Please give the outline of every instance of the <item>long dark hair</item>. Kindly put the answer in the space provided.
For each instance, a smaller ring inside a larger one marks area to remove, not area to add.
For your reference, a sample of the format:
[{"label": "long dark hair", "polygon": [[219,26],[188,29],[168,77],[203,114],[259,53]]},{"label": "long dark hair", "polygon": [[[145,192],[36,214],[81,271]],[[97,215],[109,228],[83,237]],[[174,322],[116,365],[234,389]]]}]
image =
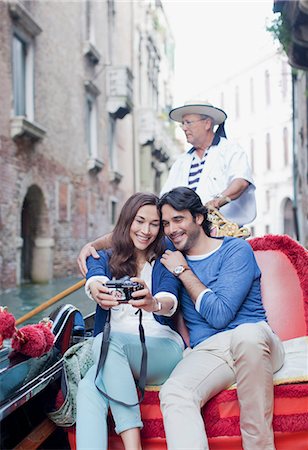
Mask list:
[{"label": "long dark hair", "polygon": [[211,223],[208,219],[208,212],[207,208],[203,205],[201,200],[197,193],[191,189],[187,187],[177,187],[166,193],[162,196],[159,202],[159,208],[161,209],[163,205],[169,205],[177,211],[189,210],[194,219],[199,213],[204,217],[204,219],[201,225],[206,235],[210,237],[211,227]]},{"label": "long dark hair", "polygon": [[[120,278],[126,275],[131,276],[137,276],[137,263],[135,250],[136,250],[130,235],[130,229],[134,219],[139,209],[146,205],[154,205],[157,209],[160,220],[161,221],[161,214],[158,205],[159,200],[156,195],[149,193],[136,193],[127,200],[122,209],[112,235],[112,251],[110,259],[110,268],[113,277]],[[146,257],[148,261],[152,261],[162,254],[164,250],[163,231],[162,225],[160,225],[159,233],[154,241],[146,250]]]}]

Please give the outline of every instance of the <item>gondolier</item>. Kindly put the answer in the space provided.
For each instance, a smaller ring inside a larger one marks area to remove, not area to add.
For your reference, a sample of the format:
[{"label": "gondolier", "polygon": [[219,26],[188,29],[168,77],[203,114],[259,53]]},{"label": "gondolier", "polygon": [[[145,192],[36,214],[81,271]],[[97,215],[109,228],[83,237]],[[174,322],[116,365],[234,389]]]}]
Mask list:
[{"label": "gondolier", "polygon": [[[203,100],[192,100],[187,102],[182,106],[172,109],[169,114],[170,119],[180,123],[186,136],[187,142],[194,146],[185,154],[180,156],[174,163],[170,170],[169,175],[161,191],[161,195],[176,187],[183,186],[189,187],[196,191],[204,204],[220,209],[225,218],[240,225],[252,222],[256,215],[255,188],[247,156],[244,150],[236,143],[226,139],[224,125],[227,115],[224,111]],[[213,130],[217,126],[216,132]]]}]

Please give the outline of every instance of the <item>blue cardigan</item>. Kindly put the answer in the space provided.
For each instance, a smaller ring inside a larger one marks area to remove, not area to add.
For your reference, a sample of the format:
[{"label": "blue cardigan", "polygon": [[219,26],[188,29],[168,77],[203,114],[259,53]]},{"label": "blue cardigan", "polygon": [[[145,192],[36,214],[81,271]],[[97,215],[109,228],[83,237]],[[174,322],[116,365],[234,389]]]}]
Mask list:
[{"label": "blue cardigan", "polygon": [[[162,291],[172,293],[179,299],[180,285],[180,281],[161,264],[160,260],[156,260],[153,267],[152,274],[152,296]],[[87,259],[87,265],[88,271],[86,276],[87,280],[93,276],[106,276],[110,279],[113,277],[110,271],[109,264],[110,251],[99,251],[100,258],[96,259],[91,256]],[[98,334],[103,330],[107,315],[107,310],[104,309],[97,305],[95,317],[94,336]],[[172,318],[154,314],[154,318],[163,325],[169,325],[174,331],[176,329],[174,322]]]}]

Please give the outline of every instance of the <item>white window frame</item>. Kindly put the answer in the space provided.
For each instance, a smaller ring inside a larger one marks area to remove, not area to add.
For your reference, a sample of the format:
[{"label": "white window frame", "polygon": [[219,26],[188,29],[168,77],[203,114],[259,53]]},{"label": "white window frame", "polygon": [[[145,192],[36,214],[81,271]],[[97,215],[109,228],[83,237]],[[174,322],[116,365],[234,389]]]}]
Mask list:
[{"label": "white window frame", "polygon": [[109,118],[108,125],[109,123],[108,142],[108,148],[109,158],[110,170],[116,170],[117,168],[117,161],[116,142],[115,138],[116,132],[116,121],[115,117],[111,114],[109,114]]},{"label": "white window frame", "polygon": [[[34,42],[33,38],[29,36],[21,30],[15,28],[13,32],[12,41],[12,50],[13,82],[14,107],[13,114],[15,116],[23,116],[33,123],[34,119]],[[16,84],[16,77],[21,74],[16,74],[18,64],[20,66],[24,63],[22,70],[24,73],[25,82],[24,83],[24,92],[17,92],[18,88]],[[16,54],[14,50],[16,40],[20,41],[25,47],[25,58],[24,62],[16,61]],[[22,96],[24,98],[20,101],[24,104],[24,110],[20,113],[16,105],[18,101],[17,95],[20,100]]]},{"label": "white window frame", "polygon": [[98,155],[98,124],[97,103],[97,98],[90,93],[88,91],[86,94],[86,108],[87,120],[86,118],[87,124],[86,126],[87,130],[87,140],[88,156],[92,159],[96,159]]},{"label": "white window frame", "polygon": [[92,0],[86,0],[85,4],[86,12],[86,37],[89,42],[94,45],[96,44],[95,28],[94,23],[94,19],[93,4]]},{"label": "white window frame", "polygon": [[101,58],[100,52],[98,50],[96,44],[96,36],[94,20],[95,20],[95,14],[94,7],[96,7],[92,0],[85,0],[85,34],[84,53],[88,58],[88,59],[93,65],[98,64]]},{"label": "white window frame", "polygon": [[[14,104],[12,109],[11,128],[11,137],[15,140],[24,136],[34,141],[42,139],[46,133],[46,130],[34,120],[35,116],[34,81],[35,59],[34,50],[35,40],[42,30],[25,5],[20,2],[9,2],[8,6],[10,15],[12,19],[12,35],[11,39],[12,57],[12,77]],[[16,79],[16,61],[16,53],[14,52],[15,38],[20,41],[25,47],[24,76],[25,80],[24,85],[24,92],[20,94],[17,90]],[[24,109],[21,111],[17,109],[17,95],[23,95]]]},{"label": "white window frame", "polygon": [[97,98],[100,94],[100,91],[93,82],[89,81],[85,81],[85,121],[86,143],[88,155],[88,170],[95,171],[99,171],[103,168],[104,164],[102,160],[98,154],[98,141],[99,137],[98,124],[98,105]]}]

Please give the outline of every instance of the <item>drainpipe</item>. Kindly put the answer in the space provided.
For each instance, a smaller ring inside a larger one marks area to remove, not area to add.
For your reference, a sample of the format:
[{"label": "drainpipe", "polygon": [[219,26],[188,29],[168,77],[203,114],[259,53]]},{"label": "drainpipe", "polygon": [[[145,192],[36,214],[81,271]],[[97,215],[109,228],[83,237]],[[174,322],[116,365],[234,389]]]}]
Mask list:
[{"label": "drainpipe", "polygon": [[296,153],[297,144],[296,139],[296,112],[295,114],[296,109],[295,92],[295,87],[297,80],[297,75],[292,68],[292,159],[293,181],[293,216],[295,236],[297,241],[299,241],[299,233],[298,216],[297,193],[297,187],[298,163]]}]

